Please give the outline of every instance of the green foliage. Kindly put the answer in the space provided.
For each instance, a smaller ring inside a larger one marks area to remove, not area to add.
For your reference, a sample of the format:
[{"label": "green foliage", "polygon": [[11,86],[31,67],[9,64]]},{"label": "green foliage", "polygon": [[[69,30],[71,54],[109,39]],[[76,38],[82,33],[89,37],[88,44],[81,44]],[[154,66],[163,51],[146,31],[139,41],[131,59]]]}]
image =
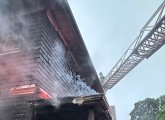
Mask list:
[{"label": "green foliage", "polygon": [[165,105],[165,95],[164,95],[159,98],[157,98],[161,100],[161,104],[164,105]]},{"label": "green foliage", "polygon": [[165,115],[164,111],[165,112],[164,110],[163,112],[164,108],[163,105],[165,105],[165,95],[163,96],[162,96],[156,99],[152,98],[146,98],[145,100],[141,101],[138,102],[134,104],[135,106],[131,113],[130,112],[131,120],[165,120],[164,116],[162,115]]},{"label": "green foliage", "polygon": [[164,104],[159,111],[157,115],[157,119],[155,120],[165,120],[165,104]]}]

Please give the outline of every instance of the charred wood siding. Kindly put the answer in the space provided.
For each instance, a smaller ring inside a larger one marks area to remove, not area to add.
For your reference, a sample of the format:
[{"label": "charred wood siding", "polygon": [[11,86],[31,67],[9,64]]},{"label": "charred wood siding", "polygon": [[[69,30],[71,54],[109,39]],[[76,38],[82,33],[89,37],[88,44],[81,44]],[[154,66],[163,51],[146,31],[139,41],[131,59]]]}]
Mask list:
[{"label": "charred wood siding", "polygon": [[[20,29],[20,33],[16,32],[13,36],[9,34],[9,41],[13,39],[16,41],[19,35],[21,39],[21,44],[17,47],[18,53],[9,54],[7,55],[2,55],[4,51],[0,51],[0,67],[4,66],[3,68],[8,70],[0,70],[0,84],[3,80],[5,85],[9,87],[4,86],[9,93],[14,86],[14,89],[19,87],[22,85],[36,85],[35,88],[37,88],[37,94],[41,94],[41,89],[47,92],[50,96],[54,98],[59,97],[73,96],[82,95],[88,95],[96,93],[96,92],[81,81],[80,77],[76,74],[79,68],[73,58],[71,52],[68,47],[64,44],[60,34],[56,31],[48,17],[45,10],[29,13],[23,16],[26,24]],[[4,45],[6,41],[6,36],[4,36]],[[1,85],[0,89],[3,90]],[[6,66],[2,65],[5,63]],[[10,51],[12,51],[9,46]]]},{"label": "charred wood siding", "polygon": [[37,64],[35,65],[37,68],[35,77],[37,85],[45,90],[51,95],[54,97],[59,96],[71,96],[75,95],[75,93],[73,89],[73,78],[75,78],[76,72],[76,67],[74,62],[67,49],[61,39],[61,38],[58,33],[54,28],[51,23],[48,19],[46,13],[44,11],[33,14],[29,18],[29,28],[30,38],[33,50],[33,56]]}]

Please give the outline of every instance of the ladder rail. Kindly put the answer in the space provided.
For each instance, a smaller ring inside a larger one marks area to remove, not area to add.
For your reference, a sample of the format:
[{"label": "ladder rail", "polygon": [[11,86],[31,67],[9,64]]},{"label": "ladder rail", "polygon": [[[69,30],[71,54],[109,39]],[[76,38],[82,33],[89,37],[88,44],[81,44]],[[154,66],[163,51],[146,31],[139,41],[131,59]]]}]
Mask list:
[{"label": "ladder rail", "polygon": [[[165,17],[164,13],[165,1],[162,2],[162,3],[153,15],[140,31],[140,33],[138,36],[126,51],[112,69],[105,78],[104,82],[102,82],[102,85],[105,92],[109,89],[110,89],[116,84],[126,75],[137,65],[146,58],[148,58],[153,54],[160,48],[164,45],[165,41],[164,39],[165,37]],[[154,25],[152,25],[153,23],[154,20]]]}]

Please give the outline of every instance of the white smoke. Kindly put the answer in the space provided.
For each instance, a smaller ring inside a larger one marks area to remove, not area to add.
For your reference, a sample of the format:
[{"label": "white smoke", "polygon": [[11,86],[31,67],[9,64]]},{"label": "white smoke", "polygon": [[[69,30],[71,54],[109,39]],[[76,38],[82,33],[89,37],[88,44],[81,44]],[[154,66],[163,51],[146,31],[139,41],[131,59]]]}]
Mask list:
[{"label": "white smoke", "polygon": [[[59,79],[64,79],[60,81],[56,81],[55,84],[57,84],[56,90],[60,97],[75,96],[86,96],[94,94],[96,94],[98,93],[84,82],[82,81],[85,81],[81,79],[80,75],[75,76],[75,78],[73,78],[72,73],[70,74],[64,70],[67,70],[66,66],[62,64],[58,64],[62,62],[60,61],[64,61],[66,60],[67,62],[66,57],[64,53],[66,52],[64,50],[61,45],[57,43],[55,44],[59,47],[55,47],[53,50],[53,54],[57,54],[58,51],[58,55],[59,53],[61,57],[57,58],[53,58],[53,59],[58,65],[61,69],[56,71],[57,76],[59,76]],[[67,86],[64,86],[65,85]],[[62,91],[59,91],[60,90]]]},{"label": "white smoke", "polygon": [[[13,0],[0,0],[0,47],[4,46],[2,41],[6,40],[6,38],[9,34],[9,37],[15,38],[19,37],[22,41],[24,49],[28,51],[29,56],[27,56],[27,59],[32,56],[29,54],[31,50],[31,45],[29,41],[23,36],[28,36],[28,30],[27,32],[28,27],[27,22],[22,15],[23,11],[20,12],[16,14],[16,11],[11,11],[14,9],[10,8],[9,3]],[[61,81],[54,81],[54,85],[60,87],[55,87],[56,91],[60,91],[57,93],[53,93],[55,97],[80,96],[85,96],[94,94],[98,93],[89,86],[87,86],[85,82],[81,79],[79,75],[75,77],[78,79],[73,78],[73,76],[69,74],[65,71],[58,71],[57,69],[56,73],[60,76],[58,77],[65,78],[64,83],[61,83]],[[23,79],[24,73],[25,71],[30,73],[30,70],[31,66],[25,67],[27,68],[20,66],[20,65],[24,64],[22,59],[19,60],[17,56],[13,56],[15,57],[5,59],[1,59],[0,61],[3,62],[0,66],[0,81],[4,81],[2,80],[7,79],[10,81],[8,82],[12,82]],[[57,0],[62,6],[67,1],[65,0]],[[54,61],[55,59],[58,65],[59,61],[64,61],[60,59],[66,59],[64,54],[63,58],[59,59],[55,58]],[[58,52],[62,51],[62,49],[58,47],[54,51],[54,52]],[[61,64],[60,67],[64,70],[66,69],[64,65]],[[10,50],[13,46],[13,44],[9,44],[8,47]],[[14,10],[17,6],[20,7],[22,3],[17,4],[19,5],[15,5]],[[59,107],[60,102],[57,100],[56,102]],[[13,43],[13,40],[9,42]],[[61,52],[62,55],[65,52]],[[62,75],[60,74],[63,73]],[[60,89],[61,91],[58,90]]]},{"label": "white smoke", "polygon": [[87,84],[83,82],[79,75],[77,75],[77,79],[74,83],[74,90],[78,96],[86,96],[94,94],[97,94],[97,92],[93,89],[90,87],[86,85]]}]

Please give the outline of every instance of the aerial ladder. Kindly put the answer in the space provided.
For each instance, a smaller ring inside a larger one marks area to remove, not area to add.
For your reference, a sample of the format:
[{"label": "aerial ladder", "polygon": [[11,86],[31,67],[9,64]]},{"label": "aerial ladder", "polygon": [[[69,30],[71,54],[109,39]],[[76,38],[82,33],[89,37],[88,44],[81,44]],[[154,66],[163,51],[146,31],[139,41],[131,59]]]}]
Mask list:
[{"label": "aerial ladder", "polygon": [[162,2],[162,3],[156,11],[145,25],[141,29],[139,34],[134,41],[122,56],[112,69],[105,78],[101,81],[103,88],[105,92],[109,89],[110,89],[115,85],[125,76],[135,67],[142,61],[145,59],[147,59],[151,56],[165,44],[165,9],[164,11],[165,5],[165,1]]}]

